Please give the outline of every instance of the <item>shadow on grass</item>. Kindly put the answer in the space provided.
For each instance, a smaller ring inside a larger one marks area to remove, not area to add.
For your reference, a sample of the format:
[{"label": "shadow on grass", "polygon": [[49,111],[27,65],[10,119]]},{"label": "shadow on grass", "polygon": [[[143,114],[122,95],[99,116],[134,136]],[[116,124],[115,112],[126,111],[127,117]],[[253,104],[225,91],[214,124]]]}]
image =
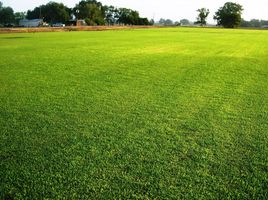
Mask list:
[{"label": "shadow on grass", "polygon": [[29,37],[17,36],[19,37],[0,37],[0,39],[11,40],[22,39],[27,38],[31,38]]}]

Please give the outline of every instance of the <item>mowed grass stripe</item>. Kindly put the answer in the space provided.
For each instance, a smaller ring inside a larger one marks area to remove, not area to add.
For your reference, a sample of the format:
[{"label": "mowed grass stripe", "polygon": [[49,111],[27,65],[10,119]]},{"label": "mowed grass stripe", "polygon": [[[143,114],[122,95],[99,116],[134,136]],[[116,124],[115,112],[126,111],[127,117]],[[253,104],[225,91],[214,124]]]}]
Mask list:
[{"label": "mowed grass stripe", "polygon": [[134,30],[95,32],[45,33],[14,34],[0,35],[0,61],[1,157],[1,197],[38,199],[43,198],[95,198],[99,199],[120,198],[164,199],[169,198],[204,199],[228,198],[243,199],[261,199],[267,197],[268,142],[267,111],[268,87],[267,83],[268,65],[267,53],[268,48],[267,31],[177,28],[164,29]]}]

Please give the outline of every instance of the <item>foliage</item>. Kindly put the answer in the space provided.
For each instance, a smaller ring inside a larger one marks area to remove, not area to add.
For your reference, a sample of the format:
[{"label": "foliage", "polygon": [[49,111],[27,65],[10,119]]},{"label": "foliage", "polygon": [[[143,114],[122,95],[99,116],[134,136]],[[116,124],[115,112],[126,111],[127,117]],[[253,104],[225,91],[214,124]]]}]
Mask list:
[{"label": "foliage", "polygon": [[243,9],[243,7],[239,4],[231,2],[226,2],[223,7],[219,8],[217,12],[215,14],[214,19],[217,20],[217,24],[220,25],[221,25],[226,28],[232,28],[237,27],[240,25],[241,21],[241,16]]},{"label": "foliage", "polygon": [[117,11],[118,20],[117,21],[118,24],[131,25],[150,25],[150,23],[148,19],[146,18],[142,18],[139,16],[139,12],[137,11],[125,8],[119,8]]},{"label": "foliage", "polygon": [[54,23],[61,22],[63,23],[67,21],[71,18],[71,14],[70,9],[63,4],[62,3],[52,2],[47,3],[49,4],[39,6],[39,7],[34,8],[34,10],[28,10],[27,15],[27,19],[32,19],[43,18],[45,22]]},{"label": "foliage", "polygon": [[192,23],[187,19],[181,19],[180,22],[181,25],[190,25]]},{"label": "foliage", "polygon": [[130,9],[124,8],[119,8],[118,12],[119,14],[118,22],[119,24],[132,25],[138,25],[139,19],[139,13],[136,11]]},{"label": "foliage", "polygon": [[26,18],[26,13],[24,12],[16,12],[14,15],[15,21],[17,25],[19,25],[19,21]]},{"label": "foliage", "polygon": [[252,20],[248,21],[245,21],[247,20],[242,19],[241,23],[241,27],[248,27],[259,28],[263,26],[268,26],[268,20],[250,19]]},{"label": "foliage", "polygon": [[77,19],[85,19],[87,24],[90,25],[103,25],[105,24],[105,20],[104,18],[105,13],[100,2],[98,2],[95,0],[85,0],[81,1],[74,7],[73,12]]},{"label": "foliage", "polygon": [[[28,10],[26,16],[27,19],[34,19],[43,18],[45,22],[52,23],[57,23],[59,22],[64,23],[71,19],[73,14],[77,19],[84,19],[88,25],[106,25],[104,24],[113,25],[117,24],[128,25],[151,25],[154,23],[146,18],[140,17],[138,12],[127,8],[116,8],[113,6],[106,6],[102,5],[102,3],[95,0],[81,0],[73,9],[69,8],[62,3],[50,2],[48,4],[39,6],[32,10]],[[15,17],[12,8],[6,7],[8,8],[0,8],[0,23],[7,23],[14,22],[16,18],[17,25],[19,20],[25,18],[24,13],[16,13]]]},{"label": "foliage", "polygon": [[4,24],[2,25],[14,23],[15,19],[14,16],[14,12],[12,8],[10,7],[3,7],[3,5],[1,1],[0,4],[0,24]]},{"label": "foliage", "polygon": [[175,23],[170,19],[165,19],[161,18],[158,23],[161,25],[170,26],[168,25],[172,25]]},{"label": "foliage", "polygon": [[152,19],[149,21],[150,25],[154,25],[155,23],[154,19]]},{"label": "foliage", "polygon": [[196,20],[195,24],[201,24],[199,25],[203,26],[207,24],[206,20],[210,12],[209,9],[203,8],[197,10],[198,14],[197,21]]},{"label": "foliage", "polygon": [[140,17],[138,12],[127,8],[116,8],[113,6],[104,6],[99,2],[95,0],[83,0],[77,5],[76,6],[73,10],[74,15],[79,19],[86,19],[86,21],[88,25],[102,25],[106,24],[111,25],[119,24],[126,25],[149,25],[150,23],[148,19],[146,18],[142,18]]},{"label": "foliage", "polygon": [[104,6],[103,8],[105,15],[105,20],[108,25],[115,25],[118,21],[119,16],[118,9],[113,6]]},{"label": "foliage", "polygon": [[149,21],[148,18],[143,18],[139,17],[137,25],[153,25],[152,22],[153,21]]}]

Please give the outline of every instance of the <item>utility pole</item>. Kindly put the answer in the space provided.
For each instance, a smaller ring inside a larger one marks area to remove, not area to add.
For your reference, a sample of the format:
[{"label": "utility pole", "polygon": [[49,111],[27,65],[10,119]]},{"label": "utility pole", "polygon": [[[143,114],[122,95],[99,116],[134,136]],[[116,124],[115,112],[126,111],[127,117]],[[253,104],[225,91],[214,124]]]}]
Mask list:
[{"label": "utility pole", "polygon": [[76,26],[80,26],[79,21],[79,15],[78,17],[79,13],[79,9],[77,9],[76,12]]},{"label": "utility pole", "polygon": [[43,18],[42,17],[41,5],[40,7],[40,14],[39,12],[40,16],[39,14],[39,19]]}]

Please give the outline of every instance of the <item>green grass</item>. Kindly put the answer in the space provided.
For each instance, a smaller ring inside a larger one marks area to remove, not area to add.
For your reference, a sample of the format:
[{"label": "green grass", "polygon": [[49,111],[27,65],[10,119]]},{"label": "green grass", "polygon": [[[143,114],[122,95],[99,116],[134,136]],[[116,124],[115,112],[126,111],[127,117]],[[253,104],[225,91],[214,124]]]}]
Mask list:
[{"label": "green grass", "polygon": [[268,31],[179,28],[90,32],[38,33],[0,35],[0,180],[1,198],[8,199],[136,199],[268,199]]}]

